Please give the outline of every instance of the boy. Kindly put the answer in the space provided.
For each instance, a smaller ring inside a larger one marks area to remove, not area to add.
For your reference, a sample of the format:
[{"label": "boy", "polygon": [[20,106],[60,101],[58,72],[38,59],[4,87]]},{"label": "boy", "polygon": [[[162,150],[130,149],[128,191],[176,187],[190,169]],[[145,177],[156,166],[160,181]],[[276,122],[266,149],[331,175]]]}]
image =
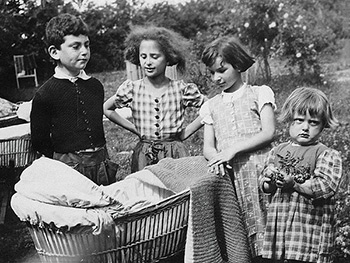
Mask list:
[{"label": "boy", "polygon": [[44,83],[36,93],[32,102],[31,121],[31,136],[33,148],[44,156],[61,161],[71,166],[98,184],[104,183],[98,174],[100,169],[107,159],[106,143],[103,126],[103,114],[104,88],[100,81],[87,75],[84,70],[90,58],[90,44],[87,25],[79,18],[69,14],[63,14],[51,19],[48,23],[46,29],[46,38],[49,54],[56,63],[55,73],[49,80]]}]

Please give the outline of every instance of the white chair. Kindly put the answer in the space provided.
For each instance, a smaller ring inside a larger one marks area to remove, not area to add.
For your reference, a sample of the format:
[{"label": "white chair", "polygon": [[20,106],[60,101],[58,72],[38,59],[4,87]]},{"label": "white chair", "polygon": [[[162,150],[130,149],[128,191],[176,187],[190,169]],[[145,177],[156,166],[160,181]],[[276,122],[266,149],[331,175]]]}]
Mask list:
[{"label": "white chair", "polygon": [[17,88],[20,89],[20,83],[19,79],[24,78],[34,78],[35,87],[39,86],[38,85],[37,75],[36,70],[37,65],[36,64],[34,54],[30,54],[28,55],[14,55],[14,61],[16,80],[17,84]]}]

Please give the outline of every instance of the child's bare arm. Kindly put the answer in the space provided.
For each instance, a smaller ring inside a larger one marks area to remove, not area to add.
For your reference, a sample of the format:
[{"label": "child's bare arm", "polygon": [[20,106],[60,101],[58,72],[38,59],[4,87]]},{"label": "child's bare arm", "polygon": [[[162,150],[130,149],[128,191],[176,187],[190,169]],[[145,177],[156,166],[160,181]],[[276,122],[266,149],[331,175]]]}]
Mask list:
[{"label": "child's bare arm", "polygon": [[272,104],[266,104],[262,109],[260,115],[262,128],[260,132],[254,136],[246,140],[243,140],[235,145],[236,151],[238,153],[243,152],[247,152],[258,149],[266,145],[272,141],[274,137],[275,131],[275,118],[274,111],[271,105]]},{"label": "child's bare arm", "polygon": [[[204,137],[203,154],[206,159],[209,160],[209,164],[214,157],[218,154],[217,150],[215,146],[216,145],[215,136],[213,125],[205,125],[204,128]],[[224,164],[223,163],[219,164],[210,165],[208,170],[214,173],[217,174],[225,175],[225,171]]]},{"label": "child's bare arm", "polygon": [[182,139],[180,140],[185,140],[198,130],[198,129],[202,127],[204,125],[201,122],[201,117],[199,116],[193,121],[184,129],[183,130],[180,137]]},{"label": "child's bare arm", "polygon": [[306,180],[305,182],[301,184],[294,182],[293,189],[297,192],[301,194],[306,195],[312,198],[313,197],[315,196],[311,188],[311,186],[312,180]]},{"label": "child's bare arm", "polygon": [[114,104],[114,96],[113,96],[107,100],[104,104],[103,106],[104,114],[108,119],[129,131],[135,134],[139,137],[140,137],[140,135],[137,130],[134,124],[128,120],[124,118],[119,114],[115,111],[116,108]]},{"label": "child's bare arm", "polygon": [[293,176],[285,173],[284,172],[280,172],[277,178],[276,182],[276,186],[285,190],[293,190],[305,196],[312,198],[314,197],[314,194],[311,187],[312,181],[312,179],[306,180],[306,181],[302,183],[298,183],[295,181]]},{"label": "child's bare arm", "polygon": [[207,125],[207,123],[204,127],[204,138],[203,151],[204,157],[208,160],[209,160],[214,157],[217,153],[217,151],[215,145],[215,136],[214,129],[212,125]]}]

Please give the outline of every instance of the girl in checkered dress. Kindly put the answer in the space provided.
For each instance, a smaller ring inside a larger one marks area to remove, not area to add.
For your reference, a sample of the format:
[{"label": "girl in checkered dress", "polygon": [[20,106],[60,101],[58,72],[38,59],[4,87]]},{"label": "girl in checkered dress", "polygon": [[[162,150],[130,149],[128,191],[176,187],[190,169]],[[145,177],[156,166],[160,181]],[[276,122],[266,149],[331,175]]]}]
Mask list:
[{"label": "girl in checkered dress", "polygon": [[220,93],[204,103],[200,110],[200,115],[204,124],[204,145],[203,149],[204,155],[208,161],[209,170],[219,175],[224,175],[227,168],[233,183],[242,211],[247,230],[252,256],[255,261],[259,260],[261,253],[266,214],[263,196],[258,186],[258,179],[263,166],[264,159],[271,148],[269,143],[274,139],[275,127],[274,110],[276,106],[273,91],[267,85],[255,86],[243,82],[241,74],[253,65],[254,61],[252,57],[248,55],[235,38],[223,37],[214,41],[205,48],[202,55],[202,60],[211,72],[213,81],[217,84]]},{"label": "girl in checkered dress", "polygon": [[[172,80],[165,76],[166,67],[176,65],[179,72],[184,73],[188,48],[188,44],[183,37],[168,29],[150,26],[151,27],[136,27],[126,39],[125,59],[134,64],[140,65],[145,74],[144,78],[135,81],[127,80],[119,87],[115,95],[108,99],[104,105],[104,113],[110,120],[137,135],[140,139],[133,152],[131,167],[131,172],[136,172],[148,165],[157,163],[161,159],[167,157],[177,158],[188,156],[189,152],[182,142],[202,126],[198,118],[184,128],[185,108],[190,107],[200,107],[205,99],[195,84],[186,83],[182,80]],[[133,122],[129,121],[118,114],[115,108],[131,107]]]},{"label": "girl in checkered dress", "polygon": [[269,259],[269,262],[302,262],[325,263],[332,262],[331,256],[335,234],[335,196],[341,179],[342,169],[342,163],[340,153],[319,142],[319,138],[324,128],[335,127],[338,123],[334,117],[327,98],[322,91],[312,88],[296,88],[284,103],[280,117],[280,121],[288,123],[290,140],[275,147],[270,151],[260,180],[262,190],[270,195],[271,201],[269,205],[263,250],[263,257]]}]

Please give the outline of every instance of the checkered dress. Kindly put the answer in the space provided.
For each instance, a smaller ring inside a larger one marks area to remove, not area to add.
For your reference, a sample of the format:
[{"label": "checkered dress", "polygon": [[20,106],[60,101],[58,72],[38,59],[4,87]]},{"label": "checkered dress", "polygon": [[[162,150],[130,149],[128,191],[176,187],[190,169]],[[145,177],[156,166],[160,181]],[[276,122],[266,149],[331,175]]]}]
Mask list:
[{"label": "checkered dress", "polygon": [[280,260],[296,260],[304,262],[325,263],[331,262],[331,254],[334,240],[335,208],[335,201],[333,197],[337,190],[341,177],[342,167],[341,158],[339,152],[328,148],[321,143],[311,146],[306,147],[300,146],[294,146],[290,143],[284,143],[271,150],[267,159],[266,164],[271,163],[287,172],[294,174],[304,174],[311,177],[312,183],[311,188],[316,198],[309,198],[302,195],[295,191],[291,192],[282,191],[279,189],[271,195],[271,202],[269,205],[266,229],[263,250],[263,257]]},{"label": "checkered dress", "polygon": [[183,129],[185,110],[186,107],[200,107],[204,101],[204,95],[201,94],[198,88],[195,84],[190,84],[186,83],[181,80],[170,80],[169,85],[165,92],[159,97],[154,97],[145,86],[144,80],[142,79],[136,81],[126,80],[118,89],[115,96],[115,104],[117,108],[129,107],[132,111],[132,116],[137,129],[143,138],[150,140],[163,140],[174,137]]},{"label": "checkered dress", "polygon": [[115,104],[117,108],[127,107],[131,108],[132,112],[133,121],[142,138],[137,144],[133,152],[131,163],[131,172],[139,171],[148,165],[157,163],[159,160],[167,157],[178,158],[190,155],[186,146],[180,139],[180,134],[184,127],[185,107],[200,107],[203,103],[205,97],[199,91],[195,84],[188,84],[180,80],[170,80],[168,87],[162,95],[158,97],[154,97],[145,86],[144,79],[135,81],[127,80],[118,88],[115,98]]},{"label": "checkered dress", "polygon": [[[270,103],[274,107],[275,103],[272,90],[267,86],[253,86],[247,85],[241,88],[244,93],[238,98],[233,98],[229,101],[225,100],[222,93],[216,96],[208,101],[210,118],[206,116],[202,116],[205,123],[213,125],[215,132],[217,146],[217,150],[223,150],[229,147],[238,141],[247,140],[261,131],[260,110],[264,104]],[[266,200],[263,199],[264,195],[260,192],[258,179],[263,167],[264,159],[271,147],[267,147],[254,152],[245,153],[235,156],[230,163],[233,168],[233,180],[236,190],[239,202],[242,209],[245,222],[247,228],[249,241],[253,257],[261,255],[263,236],[266,218]],[[200,113],[206,112],[203,106]]]}]

